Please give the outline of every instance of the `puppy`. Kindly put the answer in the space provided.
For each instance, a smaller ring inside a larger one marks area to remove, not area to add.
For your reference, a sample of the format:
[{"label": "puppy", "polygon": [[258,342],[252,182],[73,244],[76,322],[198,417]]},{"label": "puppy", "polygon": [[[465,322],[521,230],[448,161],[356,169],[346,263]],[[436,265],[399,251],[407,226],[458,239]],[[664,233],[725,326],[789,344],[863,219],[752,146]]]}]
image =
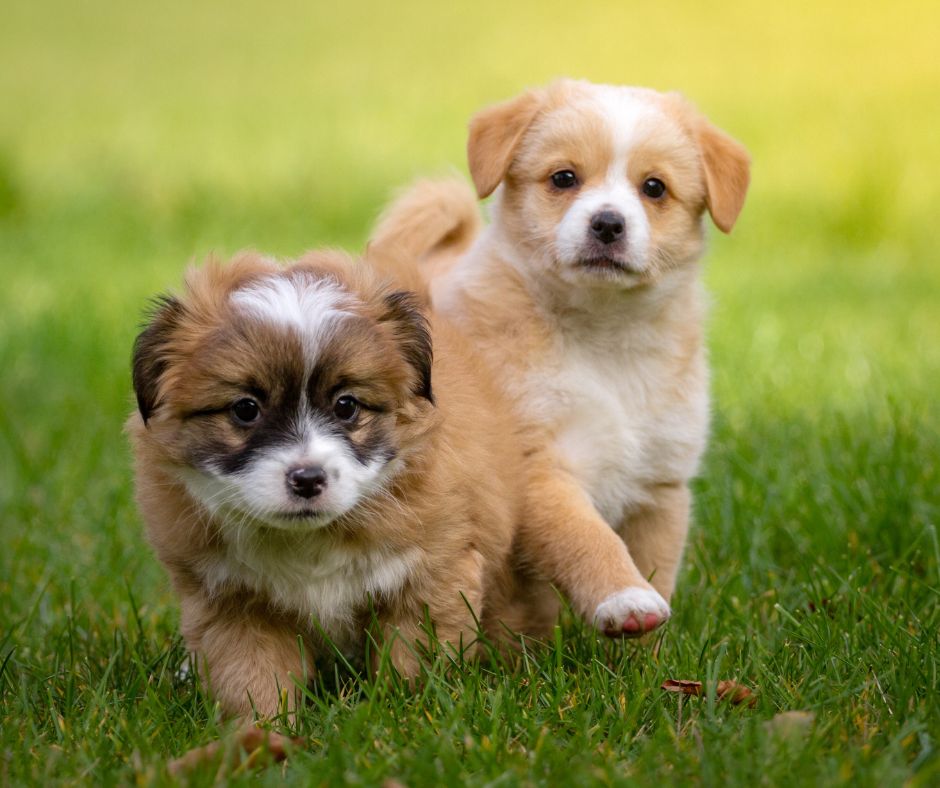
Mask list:
[{"label": "puppy", "polygon": [[443,327],[433,331],[438,352],[433,359],[430,327],[410,294],[387,287],[370,269],[334,253],[312,254],[287,267],[248,253],[225,265],[213,262],[189,272],[182,296],[164,298],[134,346],[133,379],[139,408],[127,422],[135,456],[137,497],[150,540],[181,601],[181,631],[215,697],[228,715],[273,714],[298,702],[292,688],[309,676],[327,638],[346,652],[364,652],[366,628],[373,614],[380,624],[379,639],[392,639],[391,662],[407,677],[420,668],[414,653],[425,643],[426,608],[439,639],[471,654],[479,624],[498,637],[504,627],[535,630],[523,611],[514,618],[510,549],[523,498],[518,481],[523,460],[512,421],[483,366],[475,363],[461,338]]},{"label": "puppy", "polygon": [[640,635],[666,621],[686,538],[690,509],[689,480],[695,475],[706,441],[709,414],[708,377],[702,333],[704,309],[699,264],[704,242],[703,214],[707,211],[720,230],[730,232],[742,208],[750,176],[748,153],[675,94],[565,80],[484,110],[471,120],[468,147],[469,168],[479,199],[494,193],[491,224],[466,248],[479,223],[473,193],[461,183],[419,183],[390,207],[374,234],[371,248],[407,260],[422,257],[435,309],[452,319],[483,354],[515,406],[515,414],[539,448],[538,476],[530,491],[538,506],[529,509],[519,549],[569,596],[575,608],[608,634]]}]

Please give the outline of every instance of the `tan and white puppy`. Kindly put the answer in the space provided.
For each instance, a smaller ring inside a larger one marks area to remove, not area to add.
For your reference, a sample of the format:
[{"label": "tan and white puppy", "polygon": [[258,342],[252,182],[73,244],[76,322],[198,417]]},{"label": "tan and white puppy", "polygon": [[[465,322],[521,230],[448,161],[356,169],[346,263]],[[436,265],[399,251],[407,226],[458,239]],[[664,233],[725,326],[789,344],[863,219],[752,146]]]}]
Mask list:
[{"label": "tan and white puppy", "polygon": [[498,637],[506,626],[529,632],[539,625],[513,602],[510,550],[523,499],[519,484],[523,457],[500,394],[460,337],[445,327],[432,329],[410,294],[386,286],[369,268],[334,253],[314,253],[287,267],[249,253],[226,265],[211,262],[189,272],[182,296],[164,298],[134,347],[133,377],[139,408],[127,422],[135,454],[137,496],[151,542],[181,599],[183,635],[224,712],[235,715],[277,713],[283,692],[311,673],[315,656],[324,652],[324,634],[343,650],[362,653],[372,610],[380,622],[379,638],[393,638],[392,661],[408,677],[419,669],[413,646],[425,642],[425,605],[440,640],[473,651],[478,621]]},{"label": "tan and white puppy", "polygon": [[608,634],[640,635],[666,621],[687,534],[690,509],[689,480],[695,475],[706,441],[709,415],[708,378],[702,334],[704,303],[698,262],[704,246],[703,215],[707,210],[720,230],[730,231],[742,207],[749,180],[749,160],[744,148],[710,123],[679,96],[643,89],[564,80],[484,110],[471,120],[468,146],[469,168],[480,199],[494,193],[491,224],[467,247],[479,224],[473,193],[462,183],[419,183],[390,207],[374,234],[371,248],[409,260],[423,255],[435,309],[455,321],[486,357],[534,442],[541,448],[531,507],[519,542],[523,555],[565,591],[577,609]]}]

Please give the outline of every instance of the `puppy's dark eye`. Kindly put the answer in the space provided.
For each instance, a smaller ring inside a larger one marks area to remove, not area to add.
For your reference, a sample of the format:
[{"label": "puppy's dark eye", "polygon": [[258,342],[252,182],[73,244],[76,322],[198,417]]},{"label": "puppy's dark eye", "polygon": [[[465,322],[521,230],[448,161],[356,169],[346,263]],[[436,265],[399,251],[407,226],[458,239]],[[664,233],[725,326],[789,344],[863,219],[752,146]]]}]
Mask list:
[{"label": "puppy's dark eye", "polygon": [[358,415],[360,408],[360,403],[353,397],[349,395],[343,395],[335,401],[333,411],[335,416],[340,420],[346,422],[353,422]]},{"label": "puppy's dark eye", "polygon": [[260,416],[260,408],[258,404],[255,400],[248,398],[237,400],[232,406],[231,411],[233,419],[236,423],[242,426],[247,426],[252,424],[257,421]]},{"label": "puppy's dark eye", "polygon": [[559,189],[568,189],[577,185],[577,178],[574,172],[570,170],[562,170],[551,174],[551,181],[554,186]]},{"label": "puppy's dark eye", "polygon": [[652,199],[659,199],[666,193],[666,185],[659,178],[649,178],[644,181],[642,188],[643,194]]}]

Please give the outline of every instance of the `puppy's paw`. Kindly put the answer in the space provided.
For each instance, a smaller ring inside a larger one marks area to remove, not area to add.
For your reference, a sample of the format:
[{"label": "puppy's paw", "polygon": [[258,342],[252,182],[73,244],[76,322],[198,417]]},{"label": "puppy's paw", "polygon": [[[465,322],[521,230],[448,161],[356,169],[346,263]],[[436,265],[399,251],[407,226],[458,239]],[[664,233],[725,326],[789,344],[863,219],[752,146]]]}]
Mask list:
[{"label": "puppy's paw", "polygon": [[671,612],[669,605],[661,595],[652,588],[628,587],[607,597],[598,607],[594,616],[594,626],[609,637],[637,637],[655,629],[669,619]]}]

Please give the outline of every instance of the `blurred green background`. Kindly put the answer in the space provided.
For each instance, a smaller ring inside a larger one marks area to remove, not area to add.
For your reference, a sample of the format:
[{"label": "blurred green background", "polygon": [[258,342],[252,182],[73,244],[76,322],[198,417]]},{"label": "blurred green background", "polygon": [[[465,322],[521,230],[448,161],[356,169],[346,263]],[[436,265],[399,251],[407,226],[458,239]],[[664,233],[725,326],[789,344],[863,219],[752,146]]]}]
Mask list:
[{"label": "blurred green background", "polygon": [[[249,246],[287,257],[323,243],[360,248],[372,222],[393,191],[418,175],[464,170],[466,120],[481,106],[563,75],[682,91],[753,154],[753,185],[742,217],[730,238],[713,232],[706,277],[714,298],[709,329],[715,398],[715,435],[698,492],[699,529],[690,550],[688,587],[724,587],[744,599],[770,593],[800,597],[811,564],[839,554],[842,569],[908,560],[928,542],[938,517],[937,433],[940,429],[940,220],[940,6],[936,1],[842,2],[491,2],[86,2],[6,0],[0,30],[0,624],[23,665],[43,663],[43,638],[79,607],[102,632],[130,627],[129,588],[138,601],[142,631],[158,639],[173,633],[174,604],[140,534],[121,424],[131,405],[129,351],[148,297],[177,283],[188,261]],[[936,552],[914,574],[936,588]],[[702,623],[691,612],[674,626],[692,632]]]},{"label": "blurred green background", "polygon": [[681,90],[752,151],[754,183],[742,221],[731,239],[716,238],[709,273],[716,300],[714,327],[719,394],[726,380],[759,384],[797,408],[820,396],[858,403],[873,385],[924,385],[940,364],[940,344],[930,302],[936,293],[940,152],[936,125],[940,103],[940,13],[935,2],[789,4],[668,2],[658,4],[541,2],[452,4],[436,3],[55,3],[7,2],[0,34],[0,204],[4,337],[65,316],[79,303],[85,319],[113,319],[123,337],[142,295],[173,282],[187,259],[252,245],[287,256],[319,243],[358,245],[390,191],[421,174],[464,168],[465,121],[479,107],[560,75]]}]

